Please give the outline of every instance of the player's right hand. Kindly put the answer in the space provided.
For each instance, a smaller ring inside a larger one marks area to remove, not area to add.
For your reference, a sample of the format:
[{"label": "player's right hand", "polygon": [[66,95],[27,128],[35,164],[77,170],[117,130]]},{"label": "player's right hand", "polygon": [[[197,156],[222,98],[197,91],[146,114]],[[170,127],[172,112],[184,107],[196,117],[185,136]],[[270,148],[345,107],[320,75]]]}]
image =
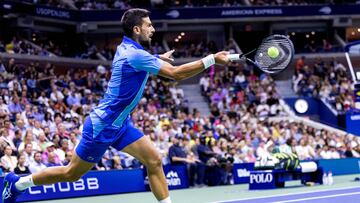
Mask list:
[{"label": "player's right hand", "polygon": [[231,53],[227,51],[221,51],[219,52],[215,54],[214,53],[215,62],[216,64],[225,65],[229,63],[231,61],[228,59],[228,55]]}]

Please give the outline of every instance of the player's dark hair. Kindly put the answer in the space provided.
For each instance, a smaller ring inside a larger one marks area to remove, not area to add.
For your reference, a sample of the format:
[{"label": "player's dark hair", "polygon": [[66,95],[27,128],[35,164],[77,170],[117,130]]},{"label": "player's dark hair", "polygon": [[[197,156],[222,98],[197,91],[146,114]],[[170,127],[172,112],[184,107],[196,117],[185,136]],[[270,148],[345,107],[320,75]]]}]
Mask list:
[{"label": "player's dark hair", "polygon": [[124,35],[128,37],[132,37],[133,31],[133,27],[136,26],[141,26],[142,22],[143,22],[143,18],[149,17],[151,12],[145,9],[135,8],[134,9],[130,9],[126,11],[123,15],[121,19],[121,25],[123,29],[124,33]]}]

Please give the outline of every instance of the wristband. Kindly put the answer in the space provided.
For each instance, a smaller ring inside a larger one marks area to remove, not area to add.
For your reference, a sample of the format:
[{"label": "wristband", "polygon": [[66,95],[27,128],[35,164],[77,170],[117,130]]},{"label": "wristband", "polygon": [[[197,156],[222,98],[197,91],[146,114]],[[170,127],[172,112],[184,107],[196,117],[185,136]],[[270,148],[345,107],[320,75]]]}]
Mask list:
[{"label": "wristband", "polygon": [[211,66],[215,64],[215,59],[213,54],[211,54],[205,57],[206,58],[201,59],[204,65],[204,68],[207,69]]}]

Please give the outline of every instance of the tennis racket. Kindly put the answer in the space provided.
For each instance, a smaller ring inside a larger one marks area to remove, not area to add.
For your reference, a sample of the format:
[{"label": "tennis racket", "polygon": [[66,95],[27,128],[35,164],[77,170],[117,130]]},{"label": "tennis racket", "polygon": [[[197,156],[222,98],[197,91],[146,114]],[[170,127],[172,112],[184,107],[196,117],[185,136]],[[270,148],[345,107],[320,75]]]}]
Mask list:
[{"label": "tennis racket", "polygon": [[[244,54],[229,54],[228,57],[230,61],[234,61],[238,60],[247,61],[251,63],[263,71],[267,73],[278,73],[282,71],[289,65],[293,58],[294,54],[294,47],[292,42],[287,36],[281,35],[271,35],[263,40],[258,48]],[[253,60],[247,57],[250,54],[254,52],[256,52]]]}]

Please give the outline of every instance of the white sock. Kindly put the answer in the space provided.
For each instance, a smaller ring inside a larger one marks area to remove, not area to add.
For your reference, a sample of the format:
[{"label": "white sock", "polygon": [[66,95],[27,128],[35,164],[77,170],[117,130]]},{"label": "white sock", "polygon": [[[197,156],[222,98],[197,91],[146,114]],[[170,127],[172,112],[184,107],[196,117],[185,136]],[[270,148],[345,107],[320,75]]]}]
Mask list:
[{"label": "white sock", "polygon": [[164,199],[160,201],[158,202],[160,203],[172,203],[170,197],[168,197]]},{"label": "white sock", "polygon": [[20,177],[20,179],[15,183],[15,187],[20,191],[26,190],[26,189],[30,187],[31,187],[36,185],[33,183],[32,175],[27,175],[29,176]]}]

